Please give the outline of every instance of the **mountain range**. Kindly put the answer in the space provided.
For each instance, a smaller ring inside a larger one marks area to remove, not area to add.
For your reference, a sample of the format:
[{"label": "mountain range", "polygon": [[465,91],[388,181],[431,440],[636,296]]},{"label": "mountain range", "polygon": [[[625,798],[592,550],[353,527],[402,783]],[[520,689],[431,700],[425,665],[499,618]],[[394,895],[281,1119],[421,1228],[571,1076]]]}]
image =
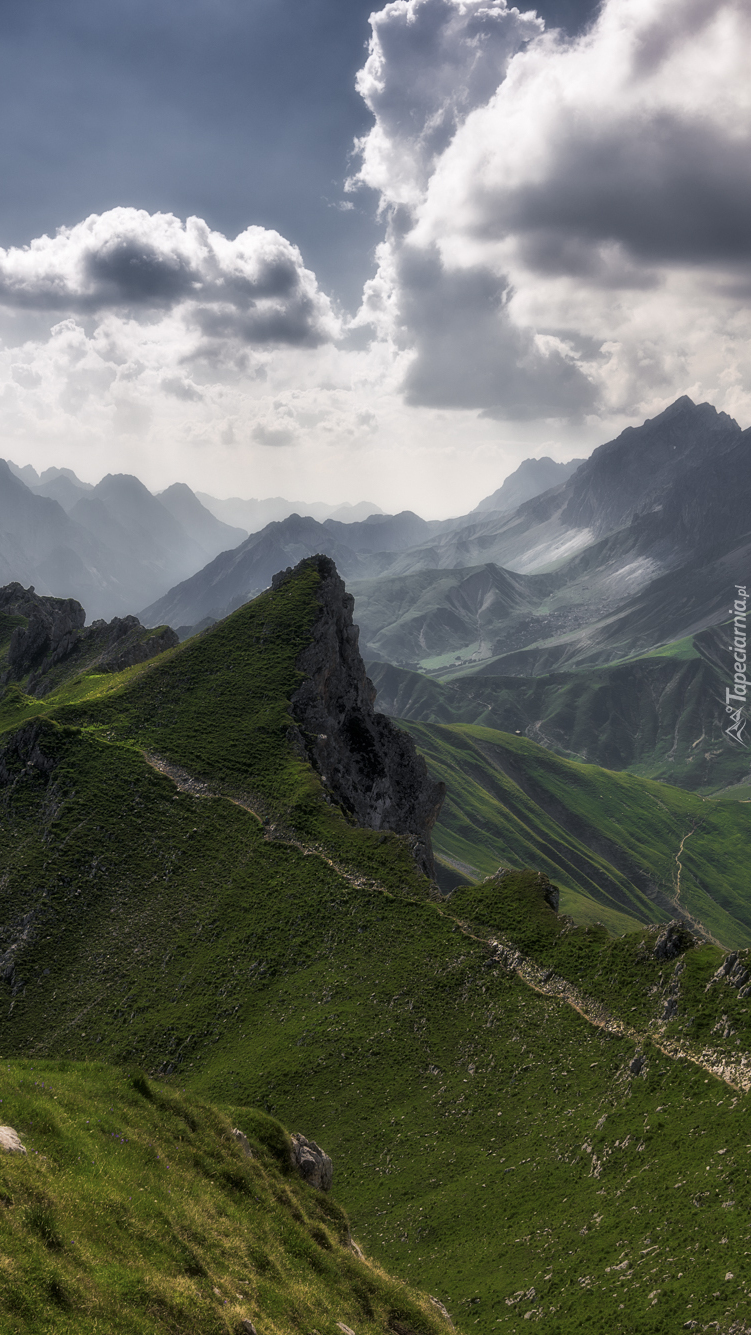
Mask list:
[{"label": "mountain range", "polygon": [[[147,625],[166,621],[184,635],[229,613],[269,584],[273,573],[317,551],[333,557],[355,597],[361,645],[379,692],[379,709],[415,723],[465,723],[511,729],[569,759],[632,771],[707,793],[749,781],[746,747],[726,735],[725,691],[731,677],[730,612],[736,586],[746,587],[751,576],[751,492],[748,463],[751,435],[725,414],[683,397],[656,418],[598,448],[565,479],[510,511],[495,508],[497,492],[470,515],[451,521],[425,521],[410,512],[345,525],[295,516],[273,523],[177,586],[140,613]],[[518,469],[510,487],[548,476],[545,460],[541,469]]]},{"label": "mountain range", "polygon": [[[382,693],[379,708],[418,723],[457,721],[510,727],[566,757],[669,779],[705,792],[746,779],[745,749],[727,744],[722,703],[730,665],[726,625],[734,587],[748,581],[751,541],[748,454],[751,436],[726,414],[684,396],[659,416],[597,448],[588,459],[559,465],[548,459],[526,461],[468,516],[429,522],[410,511],[342,519],[288,513],[247,536],[207,507],[257,506],[260,502],[218,502],[177,483],[154,498],[136,478],[110,475],[93,488],[68,470],[0,467],[0,576],[78,598],[94,617],[136,612],[145,625],[169,624],[184,638],[230,613],[268,587],[275,573],[317,552],[333,558],[355,596],[361,644]],[[387,666],[419,677],[400,679]]]},{"label": "mountain range", "polygon": [[245,530],[233,529],[215,518],[183,484],[177,484],[155,498],[137,478],[129,475],[108,475],[95,486],[83,484],[68,470],[50,470],[34,484],[28,469],[20,470],[0,460],[0,574],[6,582],[30,583],[42,593],[78,598],[93,618],[130,614],[144,603],[144,595],[155,594],[202,565],[219,551],[245,538]]},{"label": "mountain range", "polygon": [[[482,662],[484,671],[533,676],[553,668],[606,663],[692,634],[720,620],[735,580],[745,580],[751,546],[747,463],[751,434],[707,404],[695,405],[685,395],[658,417],[598,448],[563,481],[510,511],[493,509],[497,492],[470,515],[447,521],[425,521],[410,512],[345,524],[293,515],[267,526],[143,609],[142,617],[185,627],[226,614],[268,585],[273,571],[316,551],[332,556],[354,591],[363,644],[370,658],[427,670]],[[509,481],[524,487],[530,475],[524,464]],[[545,467],[534,475],[544,483]]]},{"label": "mountain range", "polygon": [[[270,588],[206,631],[148,657],[149,631],[130,625],[132,657],[117,663],[117,627],[88,627],[77,604],[6,589],[0,611],[0,856],[2,860],[3,1116],[28,1152],[0,1155],[0,1313],[8,1331],[112,1331],[348,1335],[437,1335],[440,1328],[520,1334],[536,1324],[558,1335],[657,1335],[686,1328],[745,1335],[751,1294],[748,1260],[748,1092],[751,1087],[751,920],[747,888],[748,804],[561,757],[525,736],[464,722],[410,723],[411,738],[375,709],[353,622],[353,602],[329,557],[316,556],[276,575]],[[333,1160],[336,1201],[296,1177],[283,1123],[323,1147]],[[429,878],[433,854],[465,867],[448,897]],[[411,674],[455,702],[456,687]],[[711,665],[714,649],[705,634],[700,660]]]}]

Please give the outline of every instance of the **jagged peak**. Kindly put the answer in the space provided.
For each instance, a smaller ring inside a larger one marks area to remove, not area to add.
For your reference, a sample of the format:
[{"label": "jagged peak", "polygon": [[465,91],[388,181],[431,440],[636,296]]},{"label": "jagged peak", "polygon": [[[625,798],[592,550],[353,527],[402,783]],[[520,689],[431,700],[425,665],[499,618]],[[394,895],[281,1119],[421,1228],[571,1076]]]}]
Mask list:
[{"label": "jagged peak", "polygon": [[312,627],[311,641],[298,658],[296,666],[305,676],[290,704],[297,728],[293,741],[317,771],[332,799],[366,828],[387,830],[407,837],[418,866],[432,879],[435,871],[429,833],[441,808],[446,786],[433,781],[410,736],[372,708],[377,693],[366,673],[358,645],[359,629],[353,623],[354,598],[348,593],[332,559],[319,553],[274,576],[271,590],[280,591],[286,583],[313,568],[320,578],[316,593],[320,611]]}]

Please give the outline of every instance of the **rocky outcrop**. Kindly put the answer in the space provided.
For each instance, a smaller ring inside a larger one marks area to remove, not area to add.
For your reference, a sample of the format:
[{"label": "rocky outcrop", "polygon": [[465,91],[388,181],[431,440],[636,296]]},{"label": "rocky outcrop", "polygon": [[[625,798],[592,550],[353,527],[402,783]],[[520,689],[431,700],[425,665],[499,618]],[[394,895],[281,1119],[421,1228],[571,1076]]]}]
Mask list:
[{"label": "rocky outcrop", "polygon": [[252,1158],[253,1156],[249,1141],[243,1132],[238,1128],[234,1128],[231,1133],[237,1142],[245,1157]]},{"label": "rocky outcrop", "polygon": [[333,1180],[333,1166],[331,1158],[314,1141],[308,1141],[306,1137],[300,1133],[292,1133],[291,1138],[293,1163],[306,1181],[318,1190],[329,1191]]},{"label": "rocky outcrop", "polygon": [[7,655],[7,667],[0,677],[0,687],[23,679],[26,694],[41,697],[59,685],[65,677],[80,671],[116,672],[140,662],[146,661],[179,642],[177,634],[166,625],[155,632],[146,629],[135,616],[116,617],[109,623],[99,619],[86,629],[84,608],[75,600],[36,595],[34,588],[25,589],[17,582],[0,589],[0,615],[24,620],[12,630]]},{"label": "rocky outcrop", "polygon": [[20,777],[34,773],[45,781],[55,767],[55,760],[43,751],[40,742],[42,735],[42,724],[38,721],[31,721],[11,735],[6,737],[0,755],[0,788],[7,787],[17,782]]},{"label": "rocky outcrop", "polygon": [[366,672],[358,647],[359,632],[352,619],[354,603],[330,558],[319,554],[274,577],[272,588],[277,589],[302,569],[314,566],[320,575],[317,596],[320,610],[312,629],[312,640],[296,661],[305,679],[290,703],[297,727],[294,739],[314,765],[331,797],[362,826],[397,833],[408,838],[417,864],[430,878],[435,874],[429,833],[438,815],[445,793],[445,785],[433,781],[411,738],[373,708],[376,692]]},{"label": "rocky outcrop", "polygon": [[654,958],[660,960],[672,960],[696,944],[694,938],[686,927],[685,921],[672,920],[662,927],[652,952]]},{"label": "rocky outcrop", "polygon": [[[105,641],[101,649],[89,663],[89,670],[112,672],[118,672],[127,667],[149,660],[165,650],[176,646],[180,642],[177,633],[169,626],[160,627],[156,632],[147,631],[137,617],[131,615],[123,618],[114,618],[109,623],[96,620],[85,634],[89,645],[93,646]],[[86,637],[82,648],[86,649]]]},{"label": "rocky outcrop", "polygon": [[36,595],[33,586],[26,590],[17,582],[0,589],[0,614],[26,618],[26,626],[18,625],[12,633],[8,650],[8,677],[19,679],[46,661],[51,667],[71,651],[85,623],[85,611],[75,599],[43,597]]},{"label": "rocky outcrop", "polygon": [[706,992],[714,984],[723,982],[738,990],[739,996],[743,998],[751,995],[751,969],[749,965],[748,954],[744,952],[745,959],[741,959],[738,952],[731,952],[725,958],[719,968],[710,980],[706,987]]}]

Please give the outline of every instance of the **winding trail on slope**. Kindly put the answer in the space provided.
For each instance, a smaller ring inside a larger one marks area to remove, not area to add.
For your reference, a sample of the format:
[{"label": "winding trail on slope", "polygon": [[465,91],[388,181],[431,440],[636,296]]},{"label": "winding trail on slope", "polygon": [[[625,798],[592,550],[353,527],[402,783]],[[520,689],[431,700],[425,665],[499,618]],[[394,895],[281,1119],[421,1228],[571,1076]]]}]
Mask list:
[{"label": "winding trail on slope", "polygon": [[260,798],[234,797],[216,790],[204,781],[195,778],[182,768],[151,752],[143,751],[143,757],[150,766],[171,780],[179,790],[197,798],[213,798],[231,803],[253,816],[264,828],[265,840],[294,848],[306,856],[316,856],[354,888],[371,888],[382,891],[386,889],[377,882],[357,873],[329,856],[320,845],[302,843],[290,830],[272,821],[265,803]]},{"label": "winding trail on slope", "polygon": [[504,943],[493,939],[488,942],[502,967],[514,972],[532,989],[543,995],[553,996],[566,1002],[591,1024],[614,1036],[633,1040],[639,1047],[647,1039],[670,1059],[690,1061],[739,1092],[747,1092],[751,1087],[751,1053],[731,1058],[707,1046],[698,1052],[690,1047],[661,1034],[658,1021],[643,1034],[614,1015],[600,1002],[583,994],[573,985],[552,970],[546,970],[525,956],[510,943]]},{"label": "winding trail on slope", "polygon": [[680,886],[682,870],[681,858],[686,841],[697,831],[703,823],[699,818],[693,824],[690,830],[683,836],[678,850],[675,856],[675,860],[677,868],[677,875],[675,889],[674,901],[677,907],[680,907]]},{"label": "winding trail on slope", "polygon": [[[587,996],[552,969],[544,969],[522,953],[508,938],[487,938],[476,935],[467,923],[452,917],[441,904],[436,904],[438,911],[447,918],[468,938],[489,948],[492,956],[502,968],[517,975],[530,989],[568,1004],[590,1024],[616,1037],[631,1039],[638,1047],[648,1040],[671,1060],[688,1060],[738,1092],[747,1093],[751,1088],[751,1054],[732,1059],[714,1049],[707,1047],[698,1052],[660,1034],[659,1028],[642,1033],[618,1018],[601,1003]],[[178,789],[196,798],[217,798],[231,803],[248,812],[265,827],[265,839],[295,848],[305,856],[317,856],[354,888],[368,888],[385,893],[385,888],[377,881],[358,875],[328,856],[320,846],[304,844],[283,827],[274,824],[259,809],[263,804],[256,799],[254,807],[248,798],[234,798],[216,791],[204,781],[196,779],[180,767],[153,753],[143,751],[144,760],[153,768],[170,779]],[[693,833],[693,828],[683,839],[680,852],[686,839]]]}]

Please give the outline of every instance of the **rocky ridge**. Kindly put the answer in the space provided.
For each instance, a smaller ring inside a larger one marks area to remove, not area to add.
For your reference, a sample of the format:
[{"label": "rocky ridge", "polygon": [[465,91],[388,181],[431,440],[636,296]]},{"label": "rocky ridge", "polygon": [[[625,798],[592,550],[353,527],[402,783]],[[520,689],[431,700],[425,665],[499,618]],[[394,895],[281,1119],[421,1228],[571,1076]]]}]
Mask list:
[{"label": "rocky ridge", "polygon": [[60,684],[61,679],[77,671],[116,672],[140,662],[146,661],[179,642],[176,633],[168,626],[157,628],[156,632],[147,630],[135,616],[115,617],[109,622],[99,619],[86,628],[84,608],[76,600],[37,595],[33,587],[25,589],[18,582],[0,588],[0,631],[14,623],[9,636],[5,671],[0,671],[0,688],[25,679],[24,689],[27,694],[40,698]]},{"label": "rocky ridge", "polygon": [[431,780],[411,738],[372,708],[377,693],[366,673],[358,646],[359,631],[352,618],[354,603],[329,556],[317,555],[273,577],[272,588],[278,590],[303,567],[315,566],[320,576],[317,597],[320,610],[312,630],[311,642],[298,658],[297,667],[306,677],[290,702],[295,725],[289,738],[314,766],[332,799],[364,827],[393,832],[408,838],[415,860],[428,877],[435,875],[430,834],[445,795],[445,785]]}]

